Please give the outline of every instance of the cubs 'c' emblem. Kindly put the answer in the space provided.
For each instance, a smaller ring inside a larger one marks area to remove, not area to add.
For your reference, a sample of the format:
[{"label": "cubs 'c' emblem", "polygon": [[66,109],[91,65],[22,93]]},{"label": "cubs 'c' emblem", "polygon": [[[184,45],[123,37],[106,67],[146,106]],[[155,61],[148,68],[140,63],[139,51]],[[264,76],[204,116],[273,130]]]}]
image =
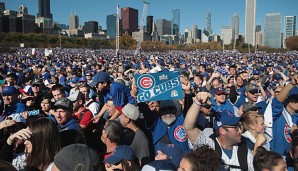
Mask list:
[{"label": "cubs 'c' emblem", "polygon": [[184,142],[187,138],[187,135],[185,130],[183,126],[181,125],[177,127],[174,131],[174,136],[176,140],[180,142]]},{"label": "cubs 'c' emblem", "polygon": [[286,125],[285,123],[284,134],[285,138],[288,143],[291,143],[292,141],[292,139],[290,133],[290,128],[287,123]]},{"label": "cubs 'c' emblem", "polygon": [[148,74],[146,74],[141,76],[140,76],[137,81],[137,85],[140,89],[145,90],[152,89],[150,88],[154,87],[156,82],[155,81],[154,77]]}]

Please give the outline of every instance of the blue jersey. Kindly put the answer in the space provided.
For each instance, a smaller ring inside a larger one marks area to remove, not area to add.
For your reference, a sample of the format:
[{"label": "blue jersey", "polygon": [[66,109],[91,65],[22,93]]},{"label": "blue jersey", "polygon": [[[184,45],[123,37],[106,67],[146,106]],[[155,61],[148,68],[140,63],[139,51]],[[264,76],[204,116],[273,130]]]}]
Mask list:
[{"label": "blue jersey", "polygon": [[155,122],[151,128],[149,128],[153,136],[153,142],[155,149],[155,153],[157,152],[158,148],[158,143],[167,132],[168,134],[168,136],[172,144],[174,144],[181,148],[184,152],[188,152],[190,150],[188,144],[188,138],[185,130],[183,126],[184,121],[184,117],[183,114],[180,114],[176,119],[174,123],[169,127],[164,123],[160,117],[158,117],[155,121]]},{"label": "blue jersey", "polygon": [[109,94],[110,94],[113,99],[115,107],[116,106],[123,106],[128,103],[136,105],[136,103],[135,99],[131,96],[130,91],[130,89],[126,86],[122,84],[117,82],[113,82],[111,85]]},{"label": "blue jersey", "polygon": [[220,105],[217,104],[213,97],[211,97],[210,100],[212,104],[211,108],[216,112],[220,112],[226,110],[231,111],[234,115],[236,111],[235,110],[233,105],[230,101],[226,99],[225,103],[224,103]]},{"label": "blue jersey", "polygon": [[12,114],[21,113],[27,110],[27,106],[24,104],[20,102],[17,102],[17,103],[5,107],[3,112],[3,116],[8,116]]},{"label": "blue jersey", "polygon": [[[280,155],[285,156],[287,155],[291,147],[291,143],[292,141],[290,128],[282,114],[282,112],[284,108],[284,104],[278,101],[277,98],[273,98],[272,102],[272,106],[273,126],[273,138],[271,142],[270,143],[271,150],[279,153]],[[297,113],[293,115],[291,115],[291,116],[293,124],[297,124],[298,119],[298,115]]]}]

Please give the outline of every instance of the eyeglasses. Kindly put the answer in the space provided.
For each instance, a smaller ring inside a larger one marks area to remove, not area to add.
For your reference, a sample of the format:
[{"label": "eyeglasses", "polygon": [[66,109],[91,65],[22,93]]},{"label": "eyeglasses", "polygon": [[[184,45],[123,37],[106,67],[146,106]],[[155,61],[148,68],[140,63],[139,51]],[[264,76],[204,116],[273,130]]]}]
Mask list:
[{"label": "eyeglasses", "polygon": [[240,129],[241,131],[243,127],[242,124],[238,124],[234,126],[230,126],[226,125],[222,127],[225,128],[234,128],[237,133]]}]

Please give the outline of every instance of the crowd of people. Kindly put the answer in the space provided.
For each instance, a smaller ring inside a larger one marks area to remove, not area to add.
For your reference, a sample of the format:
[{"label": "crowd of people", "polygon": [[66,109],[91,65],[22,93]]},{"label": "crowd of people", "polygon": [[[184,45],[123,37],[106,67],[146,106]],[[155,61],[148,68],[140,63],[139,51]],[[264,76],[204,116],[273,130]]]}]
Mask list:
[{"label": "crowd of people", "polygon": [[[256,171],[272,170],[281,171],[298,171],[298,86],[298,52],[276,53],[257,52],[253,53],[224,52],[207,50],[187,51],[145,52],[138,56],[133,56],[133,51],[120,50],[116,56],[114,50],[104,49],[97,50],[81,49],[40,49],[22,48],[13,53],[0,53],[0,170],[58,171],[79,170],[93,171],[105,170],[142,171],[160,170],[199,171],[239,170]],[[137,100],[138,90],[134,76],[140,74],[179,71],[184,98],[141,102]]]}]

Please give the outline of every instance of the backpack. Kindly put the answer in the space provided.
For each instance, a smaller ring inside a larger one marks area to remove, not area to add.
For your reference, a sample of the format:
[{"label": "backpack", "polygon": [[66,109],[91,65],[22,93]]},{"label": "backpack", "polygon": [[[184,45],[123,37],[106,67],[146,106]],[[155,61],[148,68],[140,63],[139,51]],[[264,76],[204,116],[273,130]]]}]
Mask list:
[{"label": "backpack", "polygon": [[[244,171],[248,171],[248,166],[247,159],[248,149],[245,143],[242,143],[245,141],[240,141],[242,142],[238,144],[237,157],[238,155],[238,161],[240,165],[241,166],[230,165],[223,162],[225,161],[222,161],[222,165],[228,166],[230,168],[236,169],[240,169]],[[218,142],[215,138],[215,135],[212,134],[210,137],[214,142],[215,144],[215,152],[216,150],[221,157],[222,155],[222,150]]]}]

